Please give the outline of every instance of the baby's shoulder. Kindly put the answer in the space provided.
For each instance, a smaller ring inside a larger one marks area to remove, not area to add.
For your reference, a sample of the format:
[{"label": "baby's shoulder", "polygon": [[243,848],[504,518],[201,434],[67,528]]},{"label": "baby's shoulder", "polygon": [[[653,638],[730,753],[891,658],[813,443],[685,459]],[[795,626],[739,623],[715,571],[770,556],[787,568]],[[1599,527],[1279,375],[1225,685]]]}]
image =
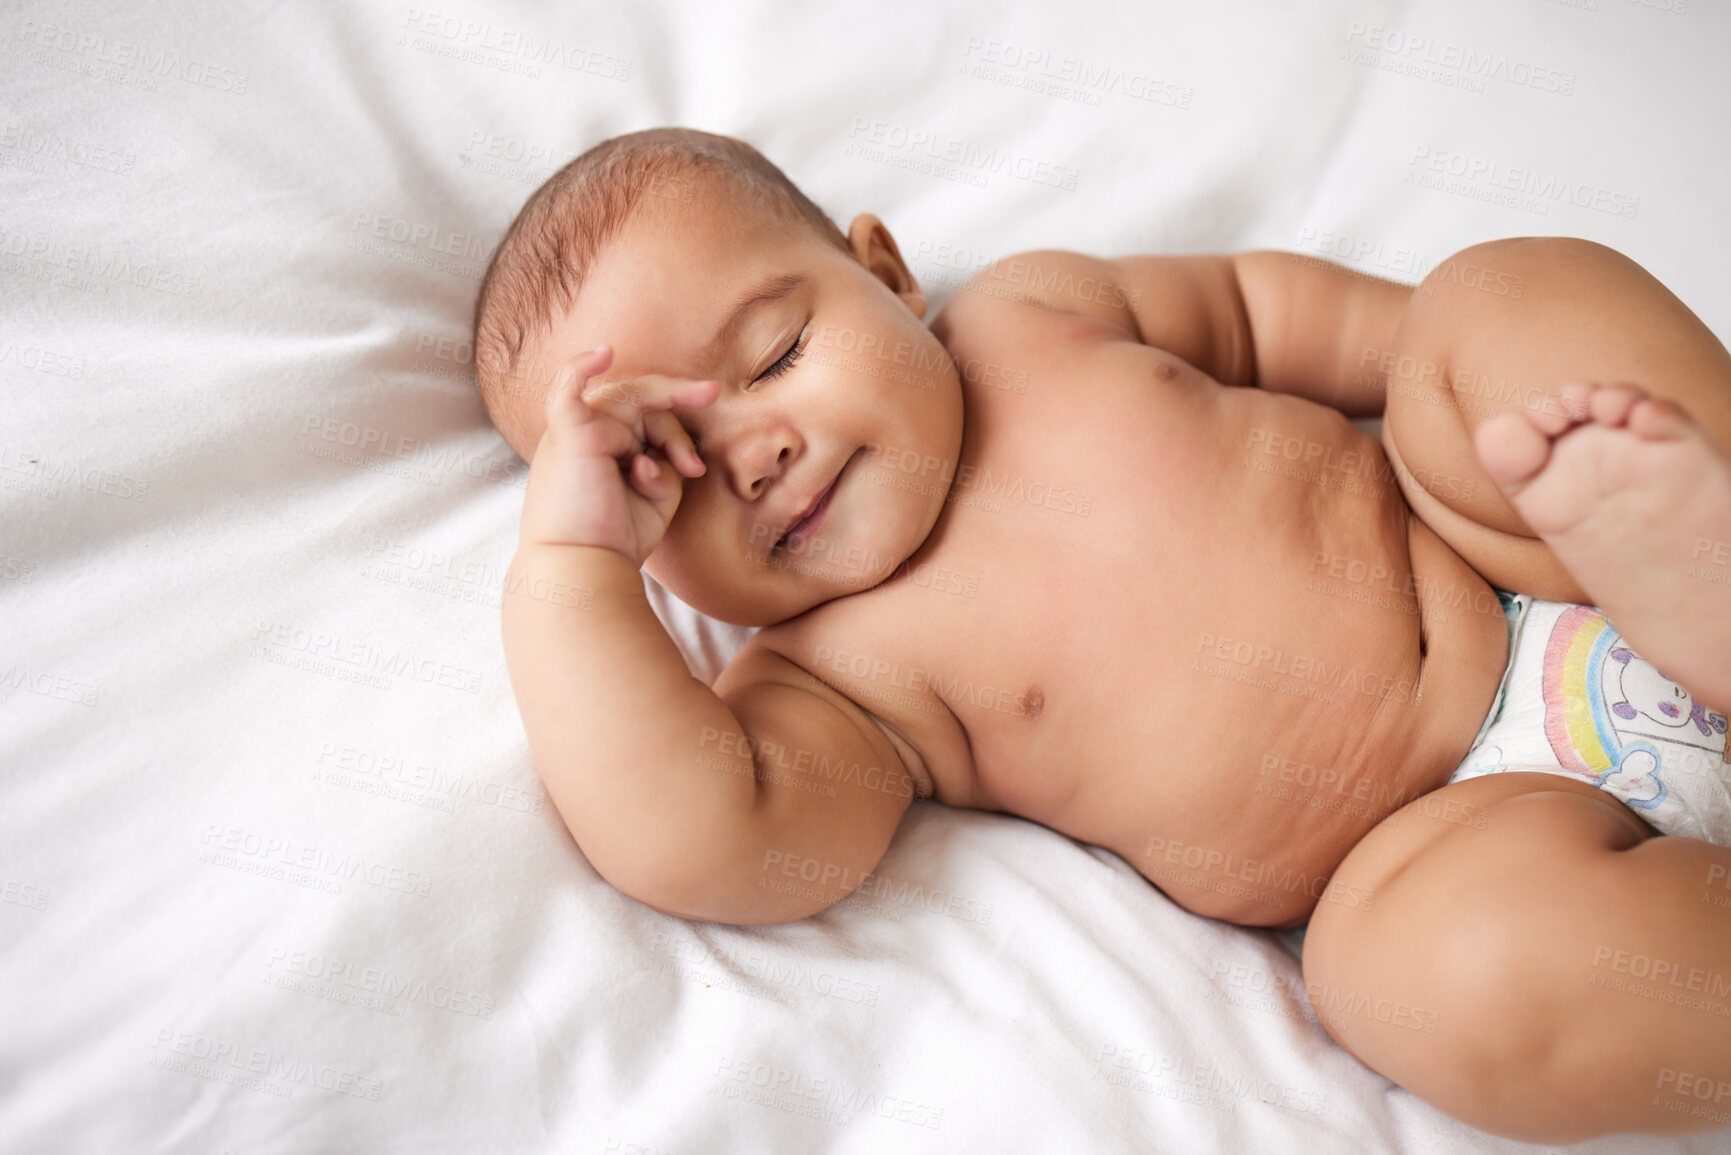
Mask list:
[{"label": "baby's shoulder", "polygon": [[772,652],[797,667],[805,674],[850,695],[859,688],[848,675],[856,665],[868,673],[871,668],[909,657],[910,642],[918,635],[919,619],[909,611],[911,600],[904,596],[906,562],[874,588],[823,603],[785,621],[762,627],[750,641],[755,647]]},{"label": "baby's shoulder", "polygon": [[918,797],[934,796],[933,776],[922,750],[932,728],[954,723],[953,715],[937,696],[928,653],[913,643],[919,621],[909,613],[909,599],[898,596],[897,589],[906,585],[909,574],[901,567],[889,581],[871,590],[825,603],[787,621],[762,628],[748,642],[716,683],[717,692],[752,683],[771,683],[798,688],[846,714],[868,721],[888,736],[914,780]]},{"label": "baby's shoulder", "polygon": [[1024,364],[1030,357],[1072,356],[1078,345],[1139,341],[1135,323],[1126,306],[1126,290],[1114,277],[1112,262],[1082,254],[1057,250],[1039,250],[1004,258],[982,269],[956,292],[932,322],[932,331],[959,362],[978,360],[982,365],[1009,359]]},{"label": "baby's shoulder", "polygon": [[1027,323],[1040,317],[1059,322],[1068,316],[1103,321],[1130,339],[1137,333],[1130,309],[1134,290],[1125,284],[1115,261],[1068,250],[1034,250],[1005,257],[985,266],[961,287],[939,316],[956,318],[952,323]]}]

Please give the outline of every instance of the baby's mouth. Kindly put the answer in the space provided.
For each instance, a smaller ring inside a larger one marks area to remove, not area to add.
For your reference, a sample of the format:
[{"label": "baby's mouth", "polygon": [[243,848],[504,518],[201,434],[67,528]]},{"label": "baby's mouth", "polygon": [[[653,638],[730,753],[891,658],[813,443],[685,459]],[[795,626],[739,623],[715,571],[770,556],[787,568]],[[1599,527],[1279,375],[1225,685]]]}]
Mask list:
[{"label": "baby's mouth", "polygon": [[856,450],[843,465],[835,477],[822,493],[810,511],[787,530],[775,544],[775,549],[780,549],[793,538],[807,536],[816,530],[825,514],[838,487],[841,479],[861,451]]}]

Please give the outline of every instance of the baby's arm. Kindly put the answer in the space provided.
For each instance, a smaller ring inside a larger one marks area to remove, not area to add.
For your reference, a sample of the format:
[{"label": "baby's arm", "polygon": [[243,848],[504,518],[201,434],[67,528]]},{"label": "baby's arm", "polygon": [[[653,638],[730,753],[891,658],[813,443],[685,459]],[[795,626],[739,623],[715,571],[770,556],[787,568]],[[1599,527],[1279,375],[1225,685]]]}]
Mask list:
[{"label": "baby's arm", "polygon": [[1290,393],[1331,406],[1352,417],[1381,415],[1385,406],[1387,374],[1383,355],[1393,348],[1395,335],[1412,293],[1408,286],[1362,274],[1317,258],[1276,251],[1254,251],[1227,257],[1233,269],[1256,352],[1256,385],[1268,391]]},{"label": "baby's arm", "polygon": [[[750,643],[716,682],[723,697],[692,675],[647,601],[638,566],[659,541],[679,501],[682,473],[700,474],[704,467],[668,407],[708,404],[715,394],[709,382],[636,382],[629,403],[581,396],[588,375],[606,370],[612,355],[602,349],[563,369],[548,397],[548,428],[534,453],[517,553],[505,579],[503,639],[511,680],[538,771],[567,826],[594,868],[618,889],[661,911],[692,919],[743,924],[788,922],[818,912],[848,894],[879,861],[913,794],[912,780],[888,739],[843,697],[767,648]],[[810,766],[802,751],[884,771],[831,782],[779,766]],[[752,752],[786,752],[759,778]]]},{"label": "baby's arm", "polygon": [[[1316,258],[1278,251],[1255,251],[1232,255],[1096,257],[1065,251],[1036,251],[1004,259],[980,273],[980,282],[1009,281],[1020,298],[1059,311],[1096,316],[1118,325],[1143,343],[1173,352],[1222,383],[1294,394],[1335,407],[1350,416],[1375,416],[1383,411],[1386,375],[1381,366],[1412,292],[1408,286],[1364,275]],[[985,300],[1005,295],[999,286],[991,286]],[[967,292],[956,298],[966,308]]]}]

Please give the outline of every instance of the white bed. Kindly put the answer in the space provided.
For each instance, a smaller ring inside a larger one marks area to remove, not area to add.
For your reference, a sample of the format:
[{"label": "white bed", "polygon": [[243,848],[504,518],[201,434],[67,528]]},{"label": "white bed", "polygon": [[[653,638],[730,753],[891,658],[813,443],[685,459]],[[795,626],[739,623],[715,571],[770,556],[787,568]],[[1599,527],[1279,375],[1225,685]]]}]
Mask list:
[{"label": "white bed", "polygon": [[[0,13],[0,1144],[4,1152],[723,1152],[1514,1151],[1531,1149],[1464,1128],[1357,1064],[1307,1015],[1292,936],[1236,929],[1185,914],[1112,855],[1009,817],[915,805],[874,886],[804,924],[753,930],[683,923],[626,900],[593,874],[547,803],[528,756],[500,653],[495,590],[514,543],[525,470],[487,423],[468,366],[468,320],[484,259],[524,197],[553,168],[598,139],[653,124],[682,123],[750,139],[836,217],[878,212],[940,303],[984,260],[1036,246],[1109,253],[1299,249],[1407,280],[1467,243],[1526,232],[1584,235],[1631,253],[1725,338],[1731,335],[1728,10],[1706,0],[1068,4],[1037,15],[919,4],[231,5],[192,0],[132,6],[19,1]],[[662,603],[696,669],[712,673],[743,637]],[[1606,1139],[1580,1152],[1726,1151],[1726,1134],[1681,1141]]]}]

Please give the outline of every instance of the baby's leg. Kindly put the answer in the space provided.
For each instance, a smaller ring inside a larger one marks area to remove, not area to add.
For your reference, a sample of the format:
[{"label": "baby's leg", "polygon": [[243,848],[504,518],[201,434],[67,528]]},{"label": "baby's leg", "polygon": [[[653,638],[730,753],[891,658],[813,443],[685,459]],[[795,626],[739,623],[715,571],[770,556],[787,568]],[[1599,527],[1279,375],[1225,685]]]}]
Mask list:
[{"label": "baby's leg", "polygon": [[[1715,707],[1731,706],[1731,567],[1714,560],[1731,550],[1731,354],[1681,302],[1633,261],[1603,246],[1565,238],[1523,238],[1475,246],[1443,262],[1416,290],[1390,351],[1379,351],[1378,361],[1390,367],[1383,441],[1413,510],[1493,584],[1546,599],[1596,603],[1654,664]],[[1595,391],[1574,382],[1630,382],[1639,388]],[[1645,395],[1671,404],[1639,404]]]},{"label": "baby's leg", "polygon": [[1361,1061],[1440,1109],[1484,1131],[1530,1141],[1562,1144],[1622,1131],[1681,1134],[1731,1126],[1731,852],[1688,837],[1655,837],[1626,807],[1593,787],[1558,775],[1510,772],[1450,784],[1396,812],[1353,849],[1335,875],[1330,892],[1369,897],[1369,902],[1319,904],[1307,931],[1303,969],[1312,1006],[1330,1034]]}]

